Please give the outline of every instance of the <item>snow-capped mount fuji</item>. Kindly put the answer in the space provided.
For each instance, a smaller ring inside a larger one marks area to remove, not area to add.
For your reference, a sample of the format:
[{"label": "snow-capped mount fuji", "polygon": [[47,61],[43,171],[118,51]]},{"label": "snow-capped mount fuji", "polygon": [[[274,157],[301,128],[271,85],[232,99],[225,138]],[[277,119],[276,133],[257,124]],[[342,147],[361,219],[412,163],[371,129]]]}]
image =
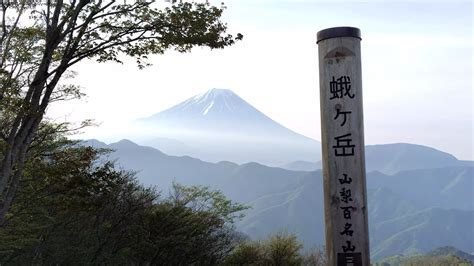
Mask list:
[{"label": "snow-capped mount fuji", "polygon": [[[148,117],[137,120],[137,125],[144,127],[143,131],[148,133],[140,143],[152,146],[174,155],[188,155],[211,161],[220,161],[225,160],[237,162],[244,162],[255,161],[275,165],[282,162],[286,162],[306,158],[312,161],[320,159],[320,143],[290,130],[276,122],[252,106],[232,91],[225,89],[212,89],[204,93],[190,98],[181,103],[161,112]],[[163,148],[168,145],[157,140],[166,138],[176,140],[186,145],[188,149],[167,150]]]},{"label": "snow-capped mount fuji", "polygon": [[[219,132],[220,136],[229,135],[243,135],[247,138],[259,138],[264,137],[265,139],[276,138],[294,138],[309,139],[292,131],[279,124],[252,106],[232,91],[227,89],[211,89],[205,93],[194,96],[179,104],[150,117],[138,120],[141,122],[145,122],[150,125],[160,126],[163,129],[172,129],[176,131],[181,131],[192,132],[192,134],[210,134]],[[265,137],[260,135],[265,133]]]},{"label": "snow-capped mount fuji", "polygon": [[264,115],[250,105],[232,91],[227,89],[212,89],[204,93],[197,95],[171,108],[150,117],[152,119],[163,117],[179,115],[180,116],[187,116],[196,118],[199,117],[204,117],[210,119],[221,119],[227,116],[241,115],[258,113],[260,115]]}]

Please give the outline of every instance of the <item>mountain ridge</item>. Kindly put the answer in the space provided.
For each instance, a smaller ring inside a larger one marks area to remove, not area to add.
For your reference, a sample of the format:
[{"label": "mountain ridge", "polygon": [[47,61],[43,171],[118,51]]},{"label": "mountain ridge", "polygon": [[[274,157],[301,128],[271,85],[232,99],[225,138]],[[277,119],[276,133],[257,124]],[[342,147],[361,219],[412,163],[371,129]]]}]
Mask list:
[{"label": "mountain ridge", "polygon": [[[270,167],[257,163],[236,164],[231,162],[212,163],[186,156],[170,156],[150,147],[145,147],[125,141],[119,141],[126,148],[121,150],[122,145],[112,143],[108,148],[117,147],[116,151],[110,154],[109,159],[116,160],[119,167],[136,171],[140,181],[148,185],[153,185],[162,190],[168,188],[173,181],[186,185],[203,185],[222,191],[230,200],[254,206],[244,218],[236,224],[238,229],[257,239],[262,239],[273,233],[283,230],[295,233],[307,248],[324,244],[323,191],[322,172],[291,171],[275,167]],[[453,245],[457,248],[470,251],[474,248],[466,239],[473,238],[466,224],[474,208],[466,199],[472,195],[473,189],[472,166],[403,171],[393,175],[388,175],[375,171],[367,174],[369,225],[372,247],[377,258],[401,253],[406,254],[423,251],[436,246],[424,244],[423,238],[429,239],[426,233],[440,231],[440,240],[435,245]],[[451,226],[448,228],[436,220],[444,220]],[[399,242],[405,243],[410,249],[400,247]],[[417,239],[410,238],[412,234],[418,235]],[[90,142],[103,145],[97,141]]]},{"label": "mountain ridge", "polygon": [[[406,170],[427,169],[440,167],[457,166],[474,166],[474,161],[465,161],[459,160],[454,156],[446,152],[428,146],[409,143],[391,143],[387,144],[365,145],[366,163],[366,168],[367,172],[378,171],[388,174],[394,174],[400,171]],[[313,171],[311,170],[321,169],[321,161],[316,162],[300,161],[295,161],[291,163],[280,166],[283,168],[292,170]]]}]

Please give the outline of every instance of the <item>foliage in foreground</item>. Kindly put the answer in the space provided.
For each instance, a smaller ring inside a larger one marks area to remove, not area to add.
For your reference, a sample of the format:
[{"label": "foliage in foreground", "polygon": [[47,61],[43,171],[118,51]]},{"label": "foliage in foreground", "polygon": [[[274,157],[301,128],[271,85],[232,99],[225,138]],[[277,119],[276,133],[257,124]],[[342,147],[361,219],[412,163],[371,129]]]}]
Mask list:
[{"label": "foliage in foreground", "polygon": [[261,241],[246,241],[239,244],[229,256],[226,261],[226,265],[304,265],[321,266],[326,265],[326,258],[323,250],[318,248],[312,250],[303,255],[302,252],[302,245],[294,235],[283,233],[279,233]]},{"label": "foliage in foreground", "polygon": [[185,187],[175,184],[169,196],[163,197],[154,188],[146,188],[139,184],[132,173],[115,169],[113,163],[96,161],[101,152],[91,148],[74,145],[63,139],[53,141],[36,148],[35,157],[30,158],[22,179],[17,196],[0,230],[0,264],[149,264],[164,264],[168,265],[185,264],[213,265],[221,263],[240,238],[234,231],[234,221],[245,207],[227,200],[220,192],[215,192],[202,187]]},{"label": "foliage in foreground", "polygon": [[136,60],[139,69],[149,65],[148,56],[155,54],[161,54],[170,49],[188,53],[195,46],[205,46],[215,49],[227,47],[242,39],[242,35],[233,36],[226,33],[227,25],[220,19],[225,6],[215,7],[208,2],[178,1],[167,1],[161,5],[155,1],[104,1],[80,0],[62,1],[2,0],[0,7],[0,143],[3,149],[0,155],[0,224],[3,222],[17,192],[31,145],[50,104],[57,101],[79,98],[83,95],[78,86],[63,82],[69,77],[74,76],[71,67],[82,61],[91,59],[100,62],[121,62],[126,56]]}]

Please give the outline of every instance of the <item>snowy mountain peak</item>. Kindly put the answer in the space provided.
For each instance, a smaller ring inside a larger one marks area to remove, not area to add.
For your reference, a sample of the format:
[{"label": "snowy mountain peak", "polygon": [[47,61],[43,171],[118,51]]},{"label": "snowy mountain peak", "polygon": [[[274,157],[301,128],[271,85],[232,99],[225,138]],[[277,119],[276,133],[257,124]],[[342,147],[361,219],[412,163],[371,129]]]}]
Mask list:
[{"label": "snowy mountain peak", "polygon": [[229,118],[229,115],[233,115],[252,112],[252,113],[259,112],[231,90],[214,88],[203,93],[190,98],[187,100],[173,107],[155,115],[152,117],[166,117],[179,115],[181,117],[204,117],[217,119],[218,117]]},{"label": "snowy mountain peak", "polygon": [[202,133],[206,136],[211,136],[212,134],[223,135],[241,136],[243,138],[261,138],[265,139],[272,138],[308,141],[309,139],[294,132],[277,123],[245,101],[232,91],[227,89],[211,89],[202,94],[196,95],[168,109],[147,118],[140,119],[139,122],[145,123],[161,130],[165,129],[188,134]]},{"label": "snowy mountain peak", "polygon": [[[260,162],[279,161],[287,162],[290,157],[292,162],[299,159],[313,161],[320,157],[319,144],[315,141],[290,130],[265,115],[232,91],[225,89],[212,89],[192,97],[168,109],[154,115],[137,121],[138,127],[143,126],[139,134],[151,140],[158,138],[171,138],[186,144],[186,151],[178,154],[183,155],[191,155],[205,160],[218,161],[224,160],[241,162],[256,161]],[[147,143],[160,149],[164,146]]]},{"label": "snowy mountain peak", "polygon": [[231,90],[227,89],[220,89],[214,88],[212,89],[205,92],[206,93],[199,94],[195,96],[188,100],[189,102],[196,103],[205,103],[203,102],[209,103],[213,102],[216,100],[221,101],[227,99],[235,98],[241,100],[241,98]]},{"label": "snowy mountain peak", "polygon": [[203,95],[207,95],[209,97],[217,97],[221,96],[234,97],[238,97],[233,91],[229,89],[224,89],[214,88],[209,90]]},{"label": "snowy mountain peak", "polygon": [[205,108],[201,114],[204,115],[208,115],[212,108],[217,108],[218,111],[221,112],[227,109],[227,111],[233,111],[235,108],[235,106],[244,102],[241,98],[232,91],[228,89],[220,89],[214,88],[209,90],[205,93],[201,95],[195,96],[198,103],[203,103]]}]

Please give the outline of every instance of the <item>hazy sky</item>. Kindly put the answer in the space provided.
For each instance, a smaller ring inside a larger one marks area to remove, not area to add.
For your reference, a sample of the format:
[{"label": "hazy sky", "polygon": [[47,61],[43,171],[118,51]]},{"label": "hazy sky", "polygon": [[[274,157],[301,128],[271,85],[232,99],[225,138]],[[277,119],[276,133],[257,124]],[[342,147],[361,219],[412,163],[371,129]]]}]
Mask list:
[{"label": "hazy sky", "polygon": [[83,62],[75,68],[79,74],[75,82],[83,87],[88,96],[85,101],[60,104],[50,109],[49,115],[57,119],[77,121],[91,117],[103,125],[88,130],[81,137],[112,141],[127,134],[127,122],[159,112],[197,94],[212,88],[231,89],[255,107],[276,121],[297,132],[319,140],[320,134],[318,64],[316,33],[321,29],[337,26],[355,26],[362,30],[362,63],[366,144],[377,144],[405,142],[430,146],[450,153],[461,159],[473,159],[473,115],[474,111],[473,78],[473,4],[469,1],[420,1],[416,2],[398,1],[306,1],[234,0],[225,2],[227,7],[223,18],[229,25],[229,33],[244,33],[244,40],[229,49],[211,51],[206,48],[198,48],[187,54],[172,52],[152,57],[153,66],[141,71],[131,61],[124,65]]}]

